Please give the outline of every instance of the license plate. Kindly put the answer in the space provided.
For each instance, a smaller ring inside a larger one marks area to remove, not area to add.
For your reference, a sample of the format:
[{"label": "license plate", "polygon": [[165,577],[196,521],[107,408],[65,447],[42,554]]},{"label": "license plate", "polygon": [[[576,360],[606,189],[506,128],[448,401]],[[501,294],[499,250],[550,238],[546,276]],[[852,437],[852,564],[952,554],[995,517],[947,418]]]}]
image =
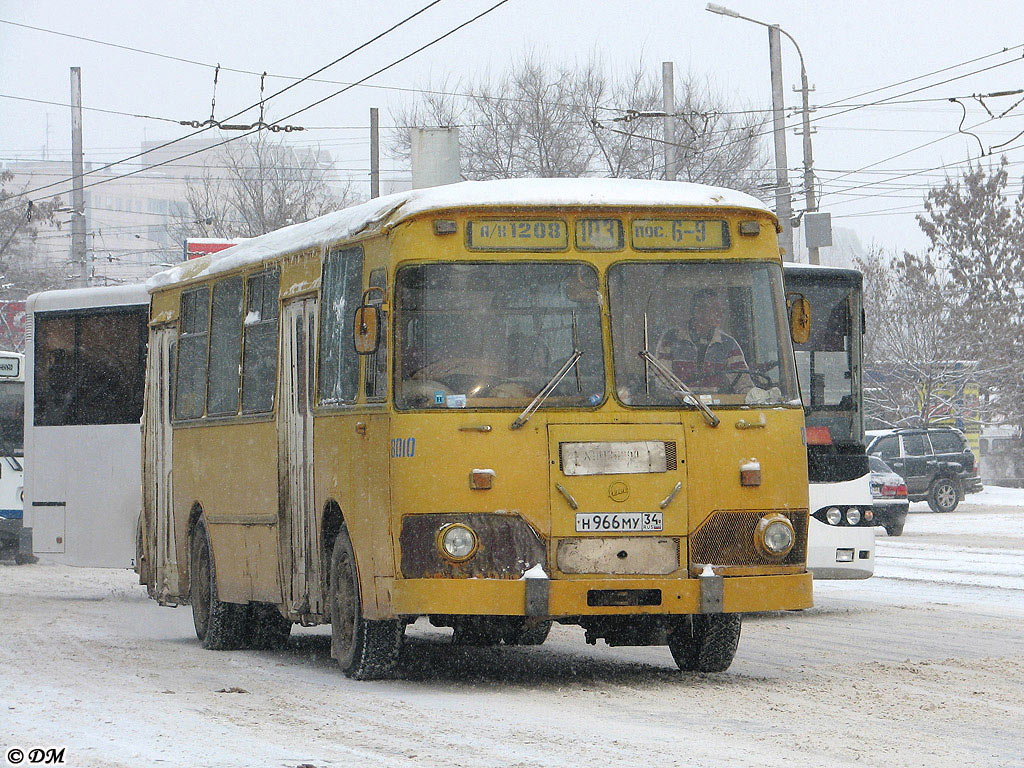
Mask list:
[{"label": "license plate", "polygon": [[581,533],[608,532],[638,532],[663,531],[663,513],[657,513],[595,513],[579,514],[575,515],[576,531]]}]

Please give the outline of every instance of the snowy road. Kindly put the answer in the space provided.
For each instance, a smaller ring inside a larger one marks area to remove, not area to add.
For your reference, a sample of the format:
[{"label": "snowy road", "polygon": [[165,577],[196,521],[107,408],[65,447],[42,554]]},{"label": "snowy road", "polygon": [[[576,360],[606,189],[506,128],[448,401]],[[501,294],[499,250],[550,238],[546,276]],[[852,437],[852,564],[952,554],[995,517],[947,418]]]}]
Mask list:
[{"label": "snowy road", "polygon": [[300,630],[284,652],[207,652],[197,646],[188,609],[163,609],[148,600],[130,573],[40,565],[0,568],[0,746],[66,746],[69,766],[467,766],[780,766],[1024,766],[1024,507],[967,506],[952,515],[911,514],[902,538],[879,537],[877,576],[869,581],[816,583],[816,607],[808,612],[747,617],[736,662],[725,675],[680,675],[665,648],[586,647],[578,629],[557,627],[542,648],[457,649],[444,631],[417,624],[411,630],[399,680],[359,683],[344,679],[330,658],[326,629]]}]

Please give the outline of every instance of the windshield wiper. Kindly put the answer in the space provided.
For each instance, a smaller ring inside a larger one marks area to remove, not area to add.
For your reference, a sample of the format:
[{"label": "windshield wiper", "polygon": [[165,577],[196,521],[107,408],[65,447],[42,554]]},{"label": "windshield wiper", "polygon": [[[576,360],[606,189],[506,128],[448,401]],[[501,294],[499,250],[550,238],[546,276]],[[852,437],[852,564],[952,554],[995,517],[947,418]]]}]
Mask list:
[{"label": "windshield wiper", "polygon": [[572,354],[523,411],[510,425],[510,429],[514,430],[523,426],[529,419],[532,414],[537,410],[573,367],[577,366],[578,362],[582,356],[582,352],[576,348]]},{"label": "windshield wiper", "polygon": [[674,393],[685,402],[689,402],[699,409],[709,426],[714,427],[718,426],[720,420],[708,406],[701,401],[691,389],[659,360],[650,354],[646,348],[639,351],[639,356],[664,380],[674,389]]},{"label": "windshield wiper", "polygon": [[579,345],[576,314],[574,310],[572,314],[572,332],[573,352],[562,366],[544,386],[531,402],[510,425],[510,429],[514,430],[523,426],[560,383],[570,370],[576,367],[576,376],[577,390],[582,393],[582,382],[578,363],[582,355]]}]

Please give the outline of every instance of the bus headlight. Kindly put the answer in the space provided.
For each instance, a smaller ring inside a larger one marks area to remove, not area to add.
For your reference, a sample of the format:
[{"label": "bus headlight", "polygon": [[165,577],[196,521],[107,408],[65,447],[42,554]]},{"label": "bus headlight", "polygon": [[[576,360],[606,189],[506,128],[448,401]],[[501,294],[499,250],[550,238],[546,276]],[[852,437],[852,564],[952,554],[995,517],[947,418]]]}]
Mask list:
[{"label": "bus headlight", "polygon": [[478,540],[474,531],[466,525],[456,523],[447,526],[440,531],[439,542],[439,547],[443,555],[448,559],[459,562],[467,560],[475,553],[478,546]]},{"label": "bus headlight", "polygon": [[837,507],[831,507],[826,510],[825,516],[827,521],[830,525],[840,525],[842,521],[842,511]]},{"label": "bus headlight", "polygon": [[770,557],[779,558],[783,557],[791,551],[795,543],[795,533],[792,523],[784,516],[777,514],[763,516],[755,530],[755,544],[759,550]]},{"label": "bus headlight", "polygon": [[850,507],[846,513],[846,520],[849,525],[857,525],[861,519],[861,513],[859,509],[855,507]]}]

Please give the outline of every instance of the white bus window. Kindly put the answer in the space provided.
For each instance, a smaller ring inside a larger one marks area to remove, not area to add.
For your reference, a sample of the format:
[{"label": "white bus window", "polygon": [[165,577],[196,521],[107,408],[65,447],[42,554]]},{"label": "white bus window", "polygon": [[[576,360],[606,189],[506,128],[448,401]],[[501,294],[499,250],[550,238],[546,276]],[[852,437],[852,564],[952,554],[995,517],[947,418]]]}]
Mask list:
[{"label": "white bus window", "polygon": [[239,362],[241,354],[242,316],[242,297],[243,285],[241,276],[233,276],[217,282],[213,289],[212,313],[210,343],[209,380],[207,396],[207,414],[212,415],[234,415],[238,413],[239,399]]},{"label": "white bus window", "polygon": [[242,412],[247,414],[268,412],[273,409],[276,377],[278,346],[278,313],[279,271],[271,270],[252,277],[247,281],[248,299],[244,327],[243,371],[242,378]]},{"label": "white bus window", "polygon": [[146,310],[108,311],[37,313],[35,317],[35,349],[34,424],[42,426],[137,423],[141,417],[146,336]]},{"label": "white bus window", "polygon": [[358,357],[353,345],[353,329],[354,313],[361,298],[363,263],[363,252],[361,247],[332,251],[325,261],[323,268],[319,371],[319,402],[324,405],[355,401],[358,389]]},{"label": "white bus window", "polygon": [[204,287],[183,293],[181,298],[180,333],[177,351],[178,356],[175,392],[175,417],[179,419],[192,419],[202,417],[206,398],[209,304],[209,289]]}]

